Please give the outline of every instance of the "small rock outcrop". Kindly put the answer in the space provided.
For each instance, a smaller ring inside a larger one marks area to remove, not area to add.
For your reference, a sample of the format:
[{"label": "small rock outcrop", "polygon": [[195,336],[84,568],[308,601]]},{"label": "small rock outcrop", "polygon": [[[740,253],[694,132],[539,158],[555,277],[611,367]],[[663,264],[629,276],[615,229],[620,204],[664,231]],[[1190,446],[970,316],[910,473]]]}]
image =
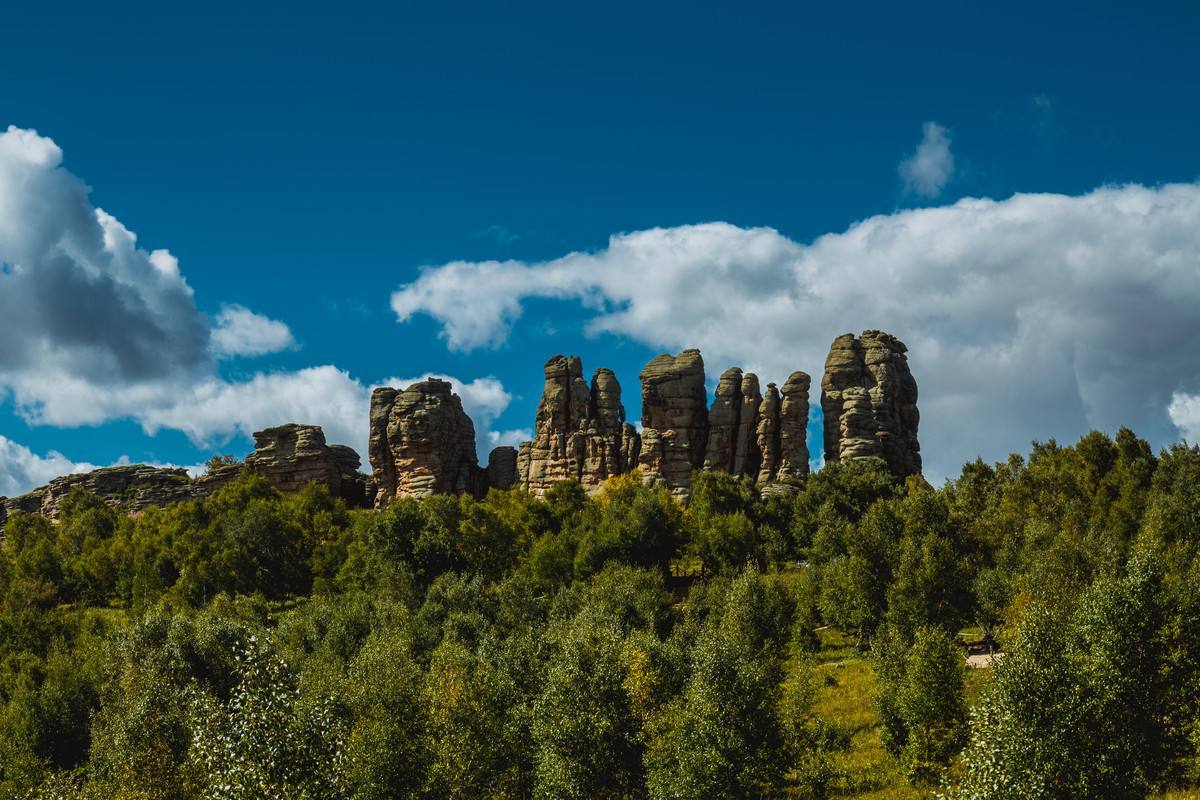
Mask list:
[{"label": "small rock outcrop", "polygon": [[194,479],[183,468],[157,467],[142,464],[111,467],[59,477],[42,487],[16,498],[0,498],[0,528],[4,525],[8,516],[15,512],[34,513],[56,520],[59,516],[62,499],[77,486],[104,499],[111,506],[134,514],[152,506],[160,506],[206,497],[234,480],[246,468],[263,475],[274,488],[286,493],[297,492],[312,481],[323,485],[353,508],[367,506],[369,498],[368,477],[358,471],[360,460],[354,449],[341,445],[328,445],[321,427],[313,425],[287,424],[253,433],[256,449],[241,463],[220,466]]},{"label": "small rock outcrop", "polygon": [[690,487],[692,470],[704,466],[709,425],[703,360],[698,350],[688,349],[676,356],[664,354],[652,359],[641,372],[642,392],[642,434],[639,464],[646,481],[663,483],[673,494],[686,495]]},{"label": "small rock outcrop", "polygon": [[865,457],[882,457],[895,475],[901,477],[921,473],[921,460],[917,432],[919,420],[916,383],[908,367],[905,345],[892,335],[869,329],[857,338],[852,334],[844,334],[833,341],[825,366],[821,402],[824,419],[824,447],[826,462]]},{"label": "small rock outcrop", "polygon": [[468,493],[479,496],[486,487],[486,474],[477,464],[474,426],[449,382],[434,378],[417,382],[402,391],[392,388],[376,388],[371,397],[369,453],[376,485],[375,506],[382,506],[397,496],[423,497],[436,493]]},{"label": "small rock outcrop", "polygon": [[547,361],[544,367],[544,386],[535,421],[534,440],[521,444],[517,460],[518,484],[540,497],[556,482],[568,479],[578,480],[586,489],[597,490],[609,477],[629,471],[636,462],[641,440],[633,426],[626,422],[619,384],[611,370],[601,368],[595,372],[590,386],[583,380],[581,359],[557,355]]},{"label": "small rock outcrop", "polygon": [[344,445],[328,445],[321,426],[292,423],[270,428],[254,433],[255,451],[245,458],[245,466],[264,476],[273,487],[285,493],[294,493],[313,481],[328,486],[332,494],[342,498],[352,507],[362,507],[368,503],[366,483],[368,478],[358,471],[362,460],[353,449]]},{"label": "small rock outcrop", "polygon": [[12,513],[19,512],[43,515],[51,519],[58,519],[62,500],[77,486],[104,499],[110,505],[134,513],[144,510],[148,507],[195,499],[195,487],[186,470],[179,468],[162,468],[138,464],[105,468],[90,472],[67,475],[56,478],[46,485],[16,498],[0,498],[0,526]]}]

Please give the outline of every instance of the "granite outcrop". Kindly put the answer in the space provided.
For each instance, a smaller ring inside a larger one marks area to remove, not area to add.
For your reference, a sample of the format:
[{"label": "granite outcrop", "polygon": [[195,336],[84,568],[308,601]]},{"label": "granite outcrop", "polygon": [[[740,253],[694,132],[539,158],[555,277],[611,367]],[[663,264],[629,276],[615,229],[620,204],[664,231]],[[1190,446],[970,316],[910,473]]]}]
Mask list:
[{"label": "granite outcrop", "polygon": [[398,496],[423,497],[438,493],[485,495],[493,480],[498,488],[514,483],[513,470],[506,465],[516,462],[515,453],[494,453],[487,468],[478,465],[474,425],[449,381],[429,377],[404,389],[381,387],[373,391],[370,407],[369,459],[373,469],[374,494],[373,504],[380,508]]},{"label": "granite outcrop", "polygon": [[254,432],[255,450],[240,463],[219,464],[194,479],[184,468],[139,464],[118,466],[62,476],[22,496],[0,499],[0,527],[15,512],[39,514],[55,520],[59,517],[62,500],[76,487],[98,496],[110,505],[130,513],[139,513],[147,508],[206,497],[233,480],[245,469],[262,474],[274,488],[286,493],[295,492],[314,482],[325,486],[352,507],[364,507],[368,501],[370,477],[358,472],[360,460],[355,450],[343,445],[328,445],[320,426],[292,423]]},{"label": "granite outcrop", "polygon": [[858,337],[848,333],[834,339],[827,358],[821,385],[821,403],[824,420],[824,447],[826,463],[855,458],[878,457],[884,460],[893,474],[902,477],[921,473],[921,457],[917,433],[919,422],[917,385],[908,366],[905,345],[894,336],[877,330],[866,330]]},{"label": "granite outcrop", "polygon": [[602,368],[596,370],[589,385],[582,377],[582,363],[579,357],[556,355],[545,363],[543,392],[536,414],[533,440],[521,444],[518,459],[518,485],[541,497],[557,481],[575,479],[587,490],[597,490],[609,477],[630,471],[637,462],[641,439],[634,427],[626,421],[619,383],[610,369]]}]

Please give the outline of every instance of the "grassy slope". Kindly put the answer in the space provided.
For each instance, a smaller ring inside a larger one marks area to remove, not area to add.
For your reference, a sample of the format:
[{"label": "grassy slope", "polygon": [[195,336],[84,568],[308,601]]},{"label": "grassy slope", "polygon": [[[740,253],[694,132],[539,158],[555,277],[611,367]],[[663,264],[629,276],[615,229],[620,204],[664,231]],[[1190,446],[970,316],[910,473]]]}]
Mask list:
[{"label": "grassy slope", "polygon": [[[814,709],[817,716],[839,731],[847,747],[834,756],[835,777],[831,785],[830,797],[878,800],[915,800],[933,797],[933,791],[917,789],[910,786],[882,745],[880,722],[873,705],[874,675],[868,658],[860,653],[834,629],[821,630],[822,648],[814,659],[819,688]],[[967,690],[969,702],[975,700],[986,677],[985,670],[972,670],[967,673]]]}]

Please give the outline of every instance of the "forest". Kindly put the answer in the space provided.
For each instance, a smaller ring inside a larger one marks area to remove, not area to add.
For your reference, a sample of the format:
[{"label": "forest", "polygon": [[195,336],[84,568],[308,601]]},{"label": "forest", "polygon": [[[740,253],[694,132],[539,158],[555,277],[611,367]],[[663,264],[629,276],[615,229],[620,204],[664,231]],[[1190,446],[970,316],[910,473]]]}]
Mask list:
[{"label": "forest", "polygon": [[[916,476],[897,483],[880,460],[830,463],[788,492],[761,493],[748,481],[697,471],[687,505],[632,474],[613,478],[594,497],[566,481],[539,500],[522,490],[492,491],[482,500],[444,495],[394,501],[382,510],[350,510],[317,485],[285,497],[249,471],[211,497],[128,516],[77,489],[56,524],[35,515],[13,515],[0,545],[0,797],[166,800],[457,798],[1014,798],[1186,797],[1200,779],[1200,450],[1182,443],[1156,453],[1130,430],[1092,432],[1070,447],[1049,440],[995,465],[976,460],[939,488]],[[986,668],[967,668],[968,648],[995,656]]]}]

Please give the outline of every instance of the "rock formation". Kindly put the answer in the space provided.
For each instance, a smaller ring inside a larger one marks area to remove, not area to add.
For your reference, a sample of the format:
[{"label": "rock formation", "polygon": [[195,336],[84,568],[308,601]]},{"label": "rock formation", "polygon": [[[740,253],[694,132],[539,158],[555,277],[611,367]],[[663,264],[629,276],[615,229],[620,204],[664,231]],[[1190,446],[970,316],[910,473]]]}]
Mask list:
[{"label": "rock formation", "polygon": [[755,474],[757,483],[764,485],[775,482],[780,460],[780,409],[781,403],[779,391],[774,383],[768,383],[767,393],[760,405],[755,433],[757,446],[761,455],[760,467]]},{"label": "rock formation", "polygon": [[778,428],[779,440],[779,460],[773,479],[780,481],[797,480],[807,477],[809,470],[809,454],[807,440],[807,429],[809,414],[809,392],[811,380],[807,373],[796,371],[789,376],[780,390],[781,397]]},{"label": "rock formation", "polygon": [[255,451],[245,458],[245,466],[265,476],[271,485],[282,492],[291,493],[298,491],[310,482],[326,485],[332,494],[342,498],[352,507],[361,507],[367,504],[367,477],[358,471],[362,460],[353,449],[344,445],[328,445],[320,426],[290,423],[254,433]]},{"label": "rock formation", "polygon": [[675,494],[685,496],[690,486],[692,470],[704,466],[709,425],[703,361],[698,350],[688,349],[674,357],[664,354],[652,359],[641,372],[642,390],[642,435],[639,465],[646,481],[663,483]]},{"label": "rock formation", "polygon": [[235,479],[244,467],[263,475],[274,488],[286,493],[296,492],[311,482],[322,484],[352,507],[364,507],[368,502],[367,485],[368,477],[358,472],[360,459],[353,449],[340,445],[327,445],[321,427],[312,425],[288,424],[253,433],[256,449],[242,463],[220,466],[193,480],[183,468],[160,468],[142,464],[113,467],[56,478],[47,485],[17,498],[0,498],[0,527],[12,512],[38,513],[52,519],[58,519],[62,499],[77,486],[104,499],[109,505],[133,513],[152,507],[206,497]]},{"label": "rock formation", "polygon": [[183,468],[160,468],[139,464],[104,468],[90,472],[67,475],[56,478],[46,485],[16,498],[0,498],[0,524],[14,512],[35,513],[54,519],[58,518],[62,500],[77,486],[104,499],[111,505],[132,512],[139,512],[150,506],[158,506],[194,499],[196,495],[192,480]]},{"label": "rock formation", "polygon": [[490,451],[487,469],[487,487],[503,490],[511,489],[518,481],[518,452],[516,448],[509,446],[499,446]]},{"label": "rock formation", "polygon": [[481,494],[481,474],[476,455],[474,425],[463,409],[460,399],[447,381],[431,378],[415,383],[402,391],[392,388],[376,388],[371,397],[369,454],[376,484],[375,506],[382,506],[397,496],[423,497],[436,493],[460,493]]},{"label": "rock formation", "polygon": [[834,340],[826,361],[821,401],[824,418],[825,461],[830,462],[851,458],[882,457],[895,475],[902,477],[921,472],[921,462],[917,432],[919,417],[917,406],[917,387],[907,363],[906,346],[892,335],[869,329],[859,339],[848,333]]},{"label": "rock formation", "polygon": [[708,418],[709,425],[705,458],[703,464],[703,469],[738,475],[757,475],[763,457],[756,432],[760,407],[763,401],[756,374],[743,372],[735,367],[727,370],[720,377]]},{"label": "rock formation", "polygon": [[[377,388],[371,397],[369,454],[373,476],[359,473],[360,457],[348,447],[328,444],[320,427],[287,423],[255,433],[255,451],[245,459],[244,467],[260,473],[279,491],[294,492],[311,482],[321,483],[352,506],[381,505],[400,495],[420,497],[436,493],[468,493],[479,498],[491,488],[523,487],[541,497],[557,480],[576,479],[588,490],[596,490],[610,477],[639,468],[647,482],[662,484],[679,497],[688,493],[694,468],[750,477],[762,487],[784,487],[808,475],[807,428],[811,379],[805,372],[793,372],[780,388],[772,383],[761,393],[757,376],[734,367],[721,374],[710,410],[707,400],[703,359],[691,348],[675,356],[664,354],[654,358],[641,370],[642,435],[626,422],[620,386],[611,369],[597,369],[588,385],[578,357],[553,356],[544,366],[545,381],[532,441],[492,450],[486,468],[477,463],[474,426],[448,381],[430,378],[403,389]],[[821,381],[825,458],[831,462],[850,458],[881,457],[897,477],[920,473],[917,387],[908,366],[905,345],[889,334],[868,329],[859,338],[847,333],[833,341]],[[57,517],[62,498],[77,485],[128,511],[206,496],[235,478],[244,466],[221,466],[194,480],[183,470],[132,464],[62,477],[20,498],[0,498],[0,527],[17,510]]]},{"label": "rock formation", "polygon": [[641,439],[632,426],[626,423],[619,384],[611,370],[600,368],[595,373],[590,386],[582,379],[582,363],[578,357],[557,355],[547,361],[544,367],[545,382],[535,421],[534,439],[521,445],[517,460],[518,484],[539,496],[544,495],[555,482],[574,478],[589,490],[598,489],[609,477],[629,471],[636,461]]}]

